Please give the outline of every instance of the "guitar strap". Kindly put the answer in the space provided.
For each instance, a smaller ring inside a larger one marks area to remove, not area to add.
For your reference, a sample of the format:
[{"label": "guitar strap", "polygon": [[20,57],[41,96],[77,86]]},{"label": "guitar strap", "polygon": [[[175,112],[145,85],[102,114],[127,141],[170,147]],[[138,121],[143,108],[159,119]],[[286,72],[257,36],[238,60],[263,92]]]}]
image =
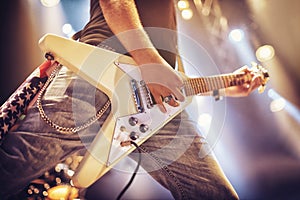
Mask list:
[{"label": "guitar strap", "polygon": [[176,57],[178,69],[179,72],[185,73],[185,72],[182,60],[179,54],[177,53]]}]

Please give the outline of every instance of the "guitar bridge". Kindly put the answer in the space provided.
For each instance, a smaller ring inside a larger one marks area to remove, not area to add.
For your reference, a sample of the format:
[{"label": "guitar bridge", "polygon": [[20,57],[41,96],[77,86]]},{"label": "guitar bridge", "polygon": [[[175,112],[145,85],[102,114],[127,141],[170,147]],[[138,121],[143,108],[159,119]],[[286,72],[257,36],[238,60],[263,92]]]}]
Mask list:
[{"label": "guitar bridge", "polygon": [[148,109],[152,108],[154,104],[153,97],[152,99],[151,93],[145,82],[142,80],[141,82],[140,80],[141,87],[143,91],[143,93],[145,97],[146,101],[146,105]]}]

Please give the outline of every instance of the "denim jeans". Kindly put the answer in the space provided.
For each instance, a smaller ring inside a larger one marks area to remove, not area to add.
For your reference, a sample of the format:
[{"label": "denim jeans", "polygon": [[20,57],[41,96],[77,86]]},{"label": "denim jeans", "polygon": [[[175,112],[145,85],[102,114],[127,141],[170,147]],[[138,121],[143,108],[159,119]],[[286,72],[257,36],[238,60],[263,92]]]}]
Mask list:
[{"label": "denim jeans", "polygon": [[[214,157],[209,151],[205,152],[208,148],[204,148],[207,144],[197,129],[197,125],[194,121],[190,119],[187,113],[184,111],[166,125],[157,133],[140,146],[142,153],[142,167],[157,181],[171,192],[175,199],[238,199],[236,193],[222,171]],[[54,167],[58,163],[75,153],[84,150],[89,145],[110,111],[109,108],[100,119],[90,126],[78,133],[70,134],[63,134],[57,131],[44,122],[35,104],[28,111],[25,119],[19,122],[14,130],[10,131],[3,140],[0,149],[0,181],[2,184],[0,188],[0,196],[4,198],[12,194],[16,193],[24,187],[32,180],[38,177],[46,171]],[[47,89],[42,101],[43,108],[51,120],[62,126],[69,127],[76,126],[94,115],[97,110],[99,110],[108,99],[106,95],[82,79],[75,75],[64,66],[60,71],[58,75]],[[137,160],[137,154],[135,150],[129,157]]]}]

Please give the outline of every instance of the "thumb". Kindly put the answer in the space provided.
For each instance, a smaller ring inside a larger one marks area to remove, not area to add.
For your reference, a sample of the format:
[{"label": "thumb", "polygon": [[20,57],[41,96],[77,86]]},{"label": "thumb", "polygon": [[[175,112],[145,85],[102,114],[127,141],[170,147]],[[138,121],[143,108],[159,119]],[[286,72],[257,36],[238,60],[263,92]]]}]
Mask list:
[{"label": "thumb", "polygon": [[180,90],[181,89],[174,87],[176,88],[172,88],[172,90],[171,90],[176,98],[178,100],[182,102],[185,100],[185,96],[183,94]]}]

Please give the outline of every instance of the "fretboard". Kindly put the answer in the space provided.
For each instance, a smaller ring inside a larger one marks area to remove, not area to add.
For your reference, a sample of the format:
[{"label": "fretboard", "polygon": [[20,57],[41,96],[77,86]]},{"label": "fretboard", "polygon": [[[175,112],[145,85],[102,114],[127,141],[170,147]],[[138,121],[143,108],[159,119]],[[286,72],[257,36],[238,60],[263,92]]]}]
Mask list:
[{"label": "fretboard", "polygon": [[190,96],[208,92],[233,86],[241,85],[251,80],[251,75],[242,73],[240,74],[225,74],[217,76],[212,76],[196,78],[189,78],[185,81],[184,82],[184,88],[186,96]]}]

